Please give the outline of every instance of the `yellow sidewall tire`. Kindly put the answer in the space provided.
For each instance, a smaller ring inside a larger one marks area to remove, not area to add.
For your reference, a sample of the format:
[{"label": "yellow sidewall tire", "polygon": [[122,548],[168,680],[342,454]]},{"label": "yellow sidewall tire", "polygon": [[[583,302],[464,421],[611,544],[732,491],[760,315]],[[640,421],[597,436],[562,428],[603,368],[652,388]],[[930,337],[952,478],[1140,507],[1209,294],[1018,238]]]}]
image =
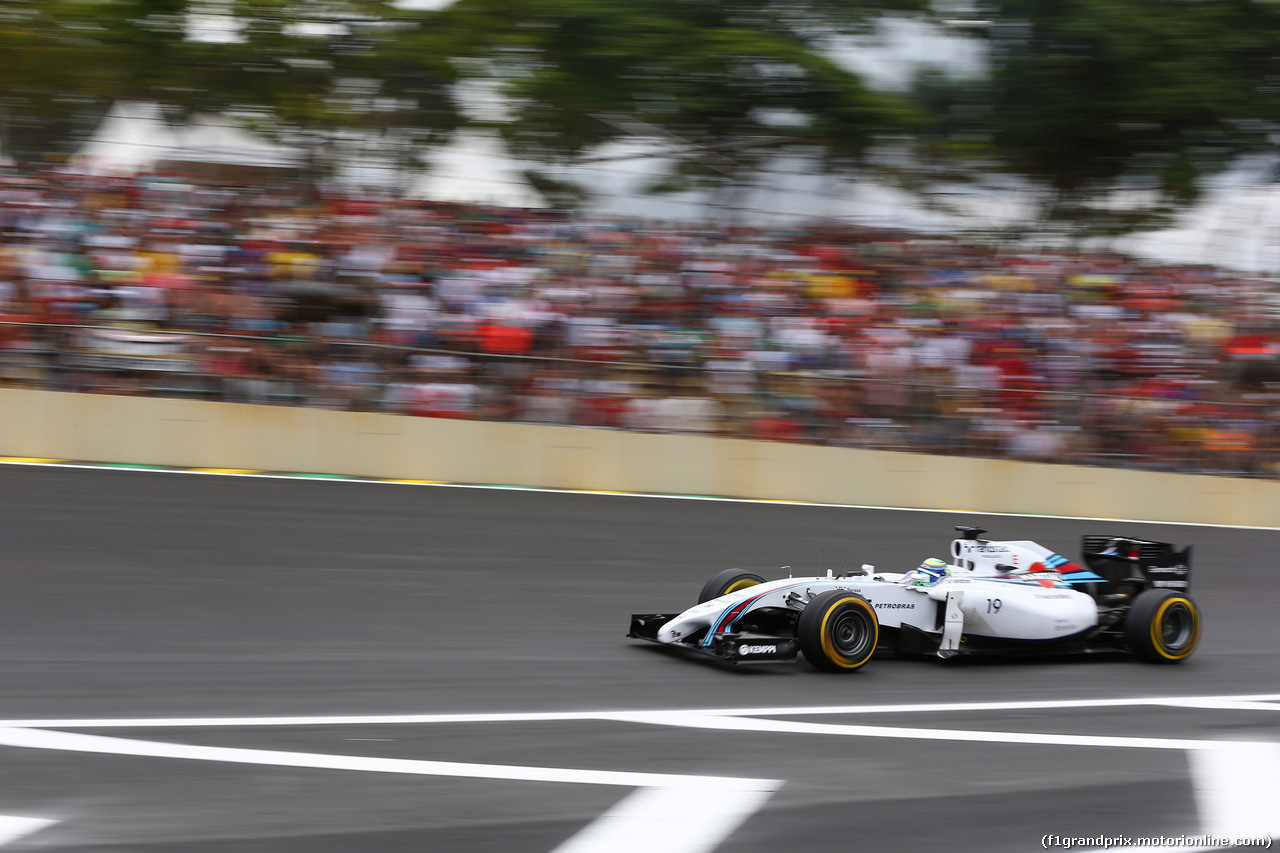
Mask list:
[{"label": "yellow sidewall tire", "polygon": [[835,590],[815,596],[802,613],[797,624],[797,638],[805,658],[817,669],[833,672],[850,672],[859,669],[869,661],[874,653],[878,642],[878,622],[873,606],[860,595],[849,591]]},{"label": "yellow sidewall tire", "polygon": [[728,569],[720,572],[710,578],[702,588],[699,594],[698,603],[700,604],[718,597],[763,583],[764,578],[756,574],[740,569]]},{"label": "yellow sidewall tire", "polygon": [[[1138,594],[1125,618],[1124,630],[1131,649],[1136,657],[1145,661],[1157,663],[1178,663],[1188,658],[1194,651],[1200,638],[1202,623],[1199,607],[1188,595],[1168,589],[1149,589]],[[1173,636],[1165,637],[1167,627]]]},{"label": "yellow sidewall tire", "polygon": [[[1150,630],[1153,648],[1162,657],[1172,662],[1185,659],[1193,652],[1198,642],[1201,626],[1198,609],[1188,597],[1178,595],[1163,601],[1151,621]],[[1181,609],[1191,621],[1190,629],[1191,637],[1178,649],[1174,650],[1166,647],[1163,638],[1163,622],[1172,609]]]}]

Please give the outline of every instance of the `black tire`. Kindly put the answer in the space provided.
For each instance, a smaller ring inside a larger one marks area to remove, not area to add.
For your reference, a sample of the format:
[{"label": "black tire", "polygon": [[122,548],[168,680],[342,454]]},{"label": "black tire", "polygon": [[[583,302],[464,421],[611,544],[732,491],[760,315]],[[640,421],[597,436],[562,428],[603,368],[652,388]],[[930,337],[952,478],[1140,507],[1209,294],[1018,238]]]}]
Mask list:
[{"label": "black tire", "polygon": [[806,660],[817,669],[829,672],[849,672],[859,669],[871,659],[878,641],[878,619],[870,602],[860,595],[846,590],[833,590],[816,595],[801,612],[797,625],[797,640]]},{"label": "black tire", "polygon": [[1148,589],[1138,594],[1125,617],[1124,629],[1129,645],[1135,656],[1144,661],[1156,663],[1177,663],[1189,657],[1197,645],[1201,631],[1200,609],[1188,595],[1168,589]]},{"label": "black tire", "polygon": [[726,569],[716,574],[705,583],[698,596],[698,603],[700,604],[726,594],[763,583],[764,577],[739,569]]}]

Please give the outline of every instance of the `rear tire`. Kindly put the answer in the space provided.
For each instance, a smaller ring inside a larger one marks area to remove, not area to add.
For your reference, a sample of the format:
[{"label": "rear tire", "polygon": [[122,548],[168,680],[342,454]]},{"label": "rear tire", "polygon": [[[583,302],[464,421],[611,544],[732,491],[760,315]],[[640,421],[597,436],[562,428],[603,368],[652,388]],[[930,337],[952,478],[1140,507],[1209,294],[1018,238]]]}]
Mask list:
[{"label": "rear tire", "polygon": [[1201,621],[1199,608],[1188,595],[1168,589],[1147,589],[1137,596],[1125,617],[1124,629],[1129,645],[1135,656],[1144,661],[1156,663],[1177,663],[1192,655],[1200,637]]},{"label": "rear tire", "polygon": [[870,602],[860,595],[846,590],[833,590],[816,595],[800,614],[797,626],[797,637],[800,648],[808,662],[817,669],[829,672],[849,672],[859,669],[871,659],[878,641],[878,620]]},{"label": "rear tire", "polygon": [[699,593],[698,602],[700,604],[726,594],[757,585],[764,582],[764,577],[739,569],[727,569],[718,573],[708,580]]}]

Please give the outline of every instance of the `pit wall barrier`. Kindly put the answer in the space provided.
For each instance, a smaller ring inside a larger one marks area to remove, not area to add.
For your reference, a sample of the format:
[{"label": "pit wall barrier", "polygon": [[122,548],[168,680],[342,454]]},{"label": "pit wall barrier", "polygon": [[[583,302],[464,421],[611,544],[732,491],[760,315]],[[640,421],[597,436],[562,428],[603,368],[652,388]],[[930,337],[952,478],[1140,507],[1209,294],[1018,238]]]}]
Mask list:
[{"label": "pit wall barrier", "polygon": [[125,464],[335,474],[361,477],[644,493],[695,495],[984,512],[1280,527],[1280,481],[1120,470],[681,435],[646,434],[611,430],[439,419],[274,406],[55,392],[0,388],[0,455]]}]

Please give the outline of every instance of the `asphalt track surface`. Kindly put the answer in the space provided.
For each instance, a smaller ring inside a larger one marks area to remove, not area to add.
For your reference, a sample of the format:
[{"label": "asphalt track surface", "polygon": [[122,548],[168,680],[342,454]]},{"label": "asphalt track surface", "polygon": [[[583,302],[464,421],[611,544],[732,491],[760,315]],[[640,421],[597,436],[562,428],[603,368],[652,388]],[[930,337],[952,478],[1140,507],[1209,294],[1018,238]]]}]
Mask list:
[{"label": "asphalt track surface", "polygon": [[[689,849],[760,853],[784,850],[1023,851],[1041,848],[1043,836],[1192,834],[1205,828],[1186,749],[1133,747],[1138,739],[1280,741],[1280,718],[1271,706],[1006,707],[1009,702],[1280,694],[1275,555],[1280,548],[1278,531],[361,483],[0,466],[0,817],[0,846],[7,850],[166,853],[650,850],[645,824],[598,820],[644,784],[609,782],[611,772],[717,777],[677,790],[686,824],[737,801],[743,814]],[[804,665],[726,672],[624,638],[629,613],[683,609],[709,575],[724,567],[840,571],[867,562],[897,570],[944,552],[956,523],[987,527],[993,538],[1031,538],[1074,558],[1081,533],[1118,532],[1195,545],[1193,589],[1208,624],[1199,652],[1183,666],[1152,666],[1114,657],[1032,662],[877,660],[853,676],[822,675]],[[928,704],[994,702],[996,708],[842,714],[794,711],[762,716],[764,731],[728,731],[720,716],[704,727],[629,712]],[[776,722],[997,732],[995,739],[940,740],[768,730]],[[568,769],[567,780],[385,772],[434,762],[505,768]],[[4,843],[4,819],[49,820],[47,826]],[[442,714],[507,716],[449,721],[368,718]],[[1048,733],[1044,743],[1001,743],[999,733]],[[176,754],[130,754],[137,742],[164,743]],[[733,788],[743,778],[771,780],[771,794]],[[296,718],[218,726],[208,718]],[[1069,736],[1116,737],[1100,746]],[[112,719],[153,721],[103,729]],[[656,842],[664,829],[660,813],[650,826]]]}]

